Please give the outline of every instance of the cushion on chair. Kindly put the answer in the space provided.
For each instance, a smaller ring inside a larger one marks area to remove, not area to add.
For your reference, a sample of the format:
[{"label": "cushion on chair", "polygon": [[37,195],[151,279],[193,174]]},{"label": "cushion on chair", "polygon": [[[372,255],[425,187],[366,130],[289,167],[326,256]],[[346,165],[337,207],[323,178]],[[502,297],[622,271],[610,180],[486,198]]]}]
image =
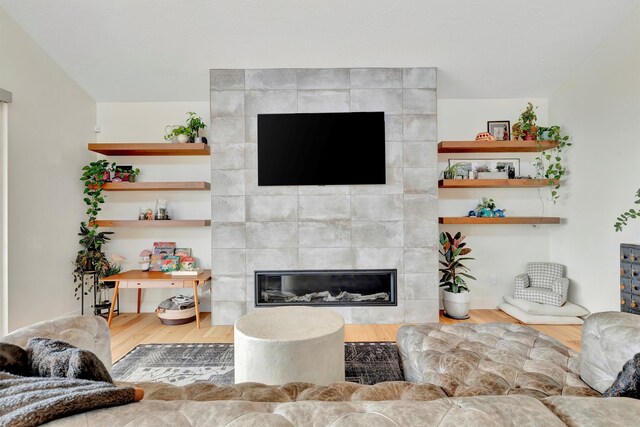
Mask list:
[{"label": "cushion on chair", "polygon": [[550,289],[532,286],[524,289],[517,289],[514,293],[513,298],[531,301],[543,304],[547,304],[557,306],[562,306],[566,300],[566,297],[561,294],[554,292]]},{"label": "cushion on chair", "polygon": [[578,305],[568,302],[567,302],[561,306],[557,306],[539,303],[515,298],[511,296],[505,296],[504,301],[529,314],[548,316],[557,316],[574,317],[585,316],[589,314],[589,311]]},{"label": "cushion on chair", "polygon": [[529,277],[531,287],[537,287],[549,289],[553,289],[553,285],[556,280],[562,278],[564,275],[564,267],[560,264],[541,262],[533,262],[527,264],[527,273]]}]

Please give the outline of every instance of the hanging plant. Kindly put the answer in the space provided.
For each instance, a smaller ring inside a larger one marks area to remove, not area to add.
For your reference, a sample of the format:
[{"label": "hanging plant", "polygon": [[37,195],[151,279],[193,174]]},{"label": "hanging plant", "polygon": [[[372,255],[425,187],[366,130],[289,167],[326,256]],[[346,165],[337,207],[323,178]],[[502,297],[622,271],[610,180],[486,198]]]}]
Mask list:
[{"label": "hanging plant", "polygon": [[[104,204],[103,187],[104,183],[109,181],[111,173],[116,169],[116,163],[110,163],[104,159],[90,163],[82,168],[83,173],[80,179],[84,182],[83,200],[87,208],[86,213],[88,217],[86,221],[81,222],[79,234],[80,238],[79,243],[83,248],[78,251],[74,264],[75,268],[73,272],[76,299],[79,299],[85,272],[96,272],[99,278],[104,276],[111,266],[102,249],[103,245],[110,240],[110,236],[114,232],[98,232],[98,226],[95,222],[101,209],[100,205]],[[92,289],[93,283],[85,291],[85,295]]]},{"label": "hanging plant", "polygon": [[[617,222],[613,225],[616,232],[622,231],[623,227],[627,225],[630,219],[635,219],[640,217],[640,211],[637,211],[633,208],[623,213],[617,218]],[[635,204],[640,204],[640,190],[639,188],[635,194],[636,198]]]},{"label": "hanging plant", "polygon": [[536,157],[534,165],[538,176],[549,180],[548,184],[551,188],[551,198],[554,204],[559,198],[559,190],[561,185],[561,181],[567,171],[562,162],[562,152],[573,144],[569,140],[569,136],[562,134],[562,130],[560,126],[555,125],[548,127],[539,127],[537,133],[537,141],[547,140],[557,142],[557,147],[549,150],[543,151]]}]

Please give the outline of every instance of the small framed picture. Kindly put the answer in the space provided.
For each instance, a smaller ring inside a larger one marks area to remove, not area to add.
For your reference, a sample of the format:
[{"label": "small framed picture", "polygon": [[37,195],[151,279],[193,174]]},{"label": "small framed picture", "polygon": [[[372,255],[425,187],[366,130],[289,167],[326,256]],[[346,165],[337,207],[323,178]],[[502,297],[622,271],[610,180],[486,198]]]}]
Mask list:
[{"label": "small framed picture", "polygon": [[487,121],[487,132],[496,138],[497,141],[507,141],[511,139],[510,129],[511,129],[510,125],[510,121]]}]

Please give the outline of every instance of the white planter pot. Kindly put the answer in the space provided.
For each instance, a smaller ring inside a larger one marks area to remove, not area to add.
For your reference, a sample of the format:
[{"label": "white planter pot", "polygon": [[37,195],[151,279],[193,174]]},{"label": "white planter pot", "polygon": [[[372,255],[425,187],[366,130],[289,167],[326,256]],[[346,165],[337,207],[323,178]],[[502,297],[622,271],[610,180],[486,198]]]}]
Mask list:
[{"label": "white planter pot", "polygon": [[506,172],[478,172],[477,175],[477,179],[508,179],[508,173]]},{"label": "white planter pot", "polygon": [[177,139],[179,143],[185,143],[189,142],[190,137],[187,135],[181,134],[177,136]]},{"label": "white planter pot", "polygon": [[471,293],[467,291],[459,293],[452,293],[445,289],[443,292],[443,303],[445,314],[449,317],[456,319],[467,319],[471,300]]}]

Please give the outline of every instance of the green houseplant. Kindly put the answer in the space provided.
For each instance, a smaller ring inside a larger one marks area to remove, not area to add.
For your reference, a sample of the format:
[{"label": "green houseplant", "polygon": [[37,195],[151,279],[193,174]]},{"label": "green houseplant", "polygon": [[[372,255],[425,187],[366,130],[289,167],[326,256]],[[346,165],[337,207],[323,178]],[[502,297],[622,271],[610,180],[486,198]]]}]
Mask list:
[{"label": "green houseplant", "polygon": [[535,140],[537,135],[538,129],[536,122],[537,122],[537,116],[535,110],[536,109],[530,101],[525,110],[520,114],[518,121],[514,125],[512,129],[512,136],[514,139]]},{"label": "green houseplant", "polygon": [[439,287],[443,288],[443,303],[445,311],[445,315],[457,319],[465,319],[469,317],[468,313],[470,305],[470,292],[467,286],[466,279],[475,280],[475,277],[469,274],[469,269],[461,262],[474,259],[464,256],[471,252],[471,249],[466,247],[465,237],[458,232],[453,236],[447,232],[442,232],[439,237],[440,248],[439,252],[443,259],[439,261],[442,267],[439,270],[442,274]]},{"label": "green houseplant", "polygon": [[203,142],[200,136],[200,130],[205,129],[207,126],[202,120],[199,116],[197,116],[195,112],[188,112],[187,126],[190,130],[192,135],[193,142]]},{"label": "green houseplant", "polygon": [[535,161],[537,176],[544,178],[549,180],[548,184],[551,188],[551,200],[555,203],[559,197],[558,191],[561,185],[561,180],[567,171],[562,162],[562,154],[564,150],[572,145],[568,135],[564,135],[560,126],[555,125],[547,127],[539,127],[537,133],[537,141],[546,140],[557,142],[557,147],[546,151],[541,151]]},{"label": "green houseplant", "polygon": [[[635,219],[640,217],[640,211],[636,211],[636,210],[632,208],[627,211],[620,214],[618,218],[616,223],[614,224],[614,228],[616,232],[622,231],[623,227],[627,225],[630,219]],[[635,204],[640,204],[640,189],[638,189],[635,194],[636,198]]]},{"label": "green houseplant", "polygon": [[[75,285],[75,295],[78,300],[85,273],[90,272],[96,272],[99,277],[104,277],[110,266],[102,249],[103,245],[110,240],[110,236],[114,232],[99,232],[95,221],[101,209],[100,205],[104,203],[103,188],[104,183],[108,181],[111,171],[115,170],[116,164],[102,159],[88,164],[82,168],[83,173],[80,179],[84,182],[83,200],[87,208],[86,212],[88,219],[80,223],[79,242],[81,248],[77,253],[74,262],[73,276]],[[92,284],[85,290],[85,294],[91,290]]]}]

